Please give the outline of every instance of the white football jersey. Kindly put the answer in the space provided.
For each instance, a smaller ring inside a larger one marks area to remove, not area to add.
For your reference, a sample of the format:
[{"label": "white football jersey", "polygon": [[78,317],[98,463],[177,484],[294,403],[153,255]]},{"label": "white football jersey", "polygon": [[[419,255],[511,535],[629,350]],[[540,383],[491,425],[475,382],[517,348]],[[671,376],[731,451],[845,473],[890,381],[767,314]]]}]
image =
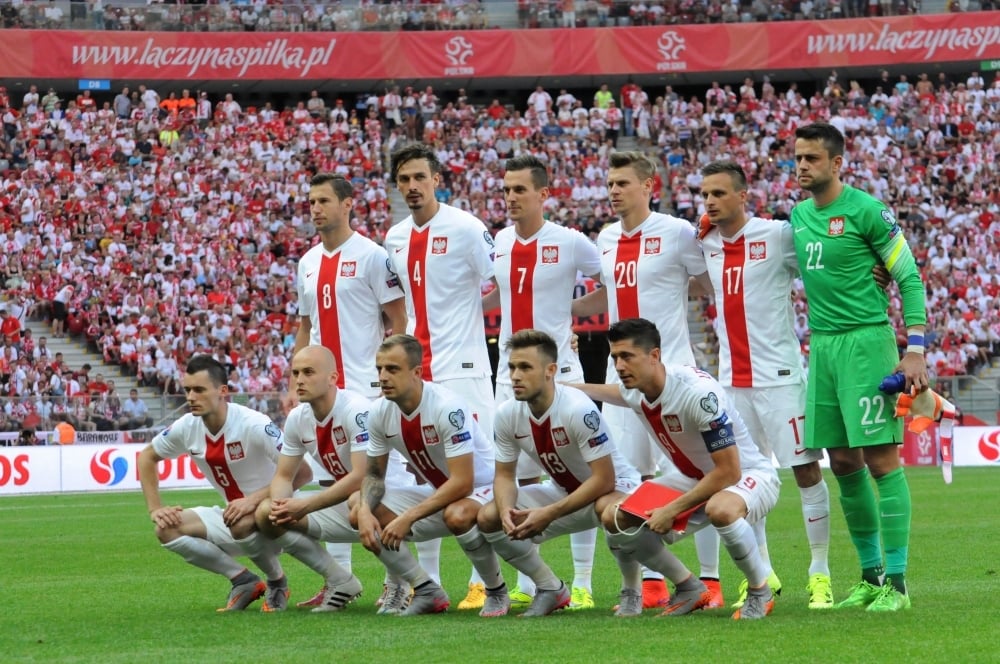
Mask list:
[{"label": "white football jersey", "polygon": [[706,266],[692,225],[685,220],[658,213],[653,213],[629,234],[624,232],[620,221],[610,225],[599,234],[597,244],[601,254],[601,279],[608,291],[609,322],[642,317],[654,323],[661,334],[662,356],[668,363],[694,365],[695,359],[691,348],[687,317],[688,280],[705,272]]},{"label": "white football jersey", "polygon": [[677,365],[665,365],[666,381],[662,394],[650,404],[640,391],[619,386],[623,398],[638,415],[667,458],[678,471],[685,485],[676,488],[688,491],[706,474],[715,467],[709,448],[701,433],[729,426],[738,450],[742,472],[776,473],[770,461],[763,456],[751,438],[743,421],[732,406],[726,392],[718,382],[708,374],[693,367]]},{"label": "white football jersey", "polygon": [[333,253],[326,252],[322,244],[312,247],[299,261],[297,284],[300,312],[310,318],[311,328],[310,343],[325,346],[334,354],[339,372],[338,387],[350,389],[372,399],[381,393],[374,360],[376,350],[384,337],[384,331],[381,305],[404,297],[398,277],[391,269],[385,250],[369,239],[355,233]]},{"label": "white football jersey", "polygon": [[617,477],[628,478],[638,485],[640,478],[636,470],[627,464],[611,439],[600,413],[593,401],[578,389],[557,384],[553,402],[547,412],[537,420],[532,414],[526,402],[510,399],[499,406],[495,422],[495,448],[497,461],[507,463],[515,462],[523,451],[548,474],[551,479],[568,493],[572,493],[592,475],[589,462],[611,455]]},{"label": "white football jersey", "polygon": [[714,290],[718,313],[716,329],[720,344],[719,380],[723,385],[741,388],[762,387],[801,383],[803,374],[800,345],[794,330],[794,312],[790,294],[798,270],[791,225],[786,222],[753,217],[733,238],[723,237],[718,230],[709,233],[702,241],[703,251]]},{"label": "white football jersey", "polygon": [[202,419],[189,413],[184,415],[154,438],[151,444],[156,454],[165,459],[174,458],[187,453],[210,482],[230,502],[269,486],[274,475],[283,437],[281,430],[269,417],[255,410],[229,402],[225,424],[215,436],[209,432]]},{"label": "white football jersey", "polygon": [[397,404],[383,397],[373,403],[368,417],[369,442],[368,453],[370,457],[383,456],[393,449],[400,452],[413,469],[419,472],[425,480],[438,489],[450,476],[446,459],[470,454],[474,454],[474,488],[492,484],[494,468],[493,444],[481,431],[462,398],[441,385],[424,381],[421,402],[413,413],[404,415]]},{"label": "white football jersey", "polygon": [[541,229],[530,238],[524,239],[518,236],[513,226],[502,229],[496,236],[495,270],[501,296],[501,317],[497,381],[509,384],[508,352],[504,346],[513,333],[525,329],[536,329],[547,333],[555,339],[558,347],[559,369],[557,380],[582,378],[582,367],[578,356],[571,348],[572,325],[571,304],[579,272],[591,277],[600,273],[600,257],[596,246],[581,233],[546,221]]},{"label": "white football jersey", "polygon": [[438,213],[422,227],[415,226],[412,215],[389,229],[384,242],[394,272],[402,278],[409,320],[407,331],[423,344],[423,377],[429,381],[490,376],[491,370],[486,344],[481,295],[481,282],[494,277],[492,237],[482,222],[472,215],[442,203]]},{"label": "white football jersey", "polygon": [[300,403],[289,414],[285,424],[285,439],[281,454],[300,458],[307,453],[329,473],[335,481],[339,481],[352,471],[351,453],[367,451],[368,439],[366,423],[371,401],[347,390],[338,390],[334,406],[323,420],[317,420],[310,404]]}]

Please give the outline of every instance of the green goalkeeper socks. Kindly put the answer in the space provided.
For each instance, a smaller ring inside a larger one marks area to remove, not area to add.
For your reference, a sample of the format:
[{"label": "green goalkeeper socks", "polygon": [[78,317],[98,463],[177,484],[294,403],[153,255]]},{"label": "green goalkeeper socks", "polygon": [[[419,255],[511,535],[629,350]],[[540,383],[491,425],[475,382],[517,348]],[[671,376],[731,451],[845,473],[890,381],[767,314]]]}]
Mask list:
[{"label": "green goalkeeper socks", "polygon": [[862,569],[881,568],[883,563],[882,549],[880,544],[878,503],[871,483],[868,469],[864,467],[859,470],[843,476],[836,476],[840,489],[840,500],[851,539],[857,551]]},{"label": "green goalkeeper socks", "polygon": [[881,529],[886,558],[886,576],[893,577],[905,573],[907,567],[908,549],[911,521],[911,499],[907,481],[902,468],[898,468],[875,480],[879,491],[879,508],[881,520]]}]

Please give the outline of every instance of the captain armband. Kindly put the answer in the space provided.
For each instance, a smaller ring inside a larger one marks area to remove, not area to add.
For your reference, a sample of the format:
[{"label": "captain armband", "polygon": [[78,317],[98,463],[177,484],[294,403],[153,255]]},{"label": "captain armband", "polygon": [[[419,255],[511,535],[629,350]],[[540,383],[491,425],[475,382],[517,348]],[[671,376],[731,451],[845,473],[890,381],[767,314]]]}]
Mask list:
[{"label": "captain armband", "polygon": [[709,429],[701,432],[703,440],[709,453],[714,453],[737,444],[731,421],[724,412],[718,418],[709,423]]}]

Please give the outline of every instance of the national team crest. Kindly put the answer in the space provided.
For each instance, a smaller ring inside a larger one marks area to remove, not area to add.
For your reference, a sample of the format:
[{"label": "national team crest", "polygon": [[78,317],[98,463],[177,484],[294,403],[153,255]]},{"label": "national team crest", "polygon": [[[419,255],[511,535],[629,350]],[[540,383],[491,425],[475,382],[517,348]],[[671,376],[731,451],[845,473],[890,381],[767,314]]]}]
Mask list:
[{"label": "national team crest", "polygon": [[566,430],[562,427],[557,427],[552,429],[552,437],[556,447],[563,447],[569,445],[569,438]]},{"label": "national team crest", "polygon": [[663,416],[664,422],[667,428],[670,433],[679,433],[683,432],[683,428],[678,416],[673,414]]},{"label": "national team crest", "polygon": [[425,445],[437,445],[440,441],[434,426],[430,425],[422,427],[422,428]]},{"label": "national team crest", "polygon": [[840,236],[844,234],[845,224],[845,217],[841,216],[829,217],[828,236]]},{"label": "national team crest", "polygon": [[237,442],[227,443],[226,446],[227,453],[231,461],[236,461],[244,459],[245,455],[242,443],[238,441]]},{"label": "national team crest", "polygon": [[559,247],[551,245],[543,245],[541,251],[541,260],[542,264],[556,264],[559,260]]},{"label": "national team crest", "polygon": [[356,261],[347,261],[341,264],[340,275],[342,277],[351,278],[355,278],[357,271],[357,265]]},{"label": "national team crest", "polygon": [[750,242],[748,248],[750,260],[766,260],[766,242],[762,241],[757,241],[755,242]]},{"label": "national team crest", "polygon": [[334,428],[332,432],[334,440],[336,446],[342,446],[347,443],[347,438],[345,430],[340,426]]},{"label": "national team crest", "polygon": [[656,255],[660,253],[661,243],[661,239],[658,237],[653,237],[649,238],[646,238],[644,244],[644,255]]},{"label": "national team crest", "polygon": [[431,241],[431,253],[434,255],[442,255],[447,253],[448,241],[448,237],[434,237]]}]

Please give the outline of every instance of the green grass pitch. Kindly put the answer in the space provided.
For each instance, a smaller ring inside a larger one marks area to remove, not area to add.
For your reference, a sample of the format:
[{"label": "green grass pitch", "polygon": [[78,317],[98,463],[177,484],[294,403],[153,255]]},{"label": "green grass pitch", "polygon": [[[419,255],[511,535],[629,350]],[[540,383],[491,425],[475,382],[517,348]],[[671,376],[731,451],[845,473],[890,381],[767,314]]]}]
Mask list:
[{"label": "green grass pitch", "polygon": [[[807,610],[805,585],[808,557],[796,488],[790,474],[783,472],[782,498],[768,520],[770,553],[785,589],[769,619],[749,624],[733,622],[728,609],[671,619],[657,618],[654,612],[626,621],[610,615],[618,590],[617,570],[600,537],[594,573],[595,609],[526,621],[513,616],[486,621],[467,611],[409,618],[375,616],[374,607],[383,575],[376,559],[358,545],[354,550],[354,570],[367,586],[363,597],[341,614],[314,615],[295,608],[281,614],[261,614],[257,603],[244,613],[217,614],[229,587],[224,580],[189,566],[156,543],[139,493],[11,497],[0,498],[0,586],[4,590],[0,624],[0,660],[7,662],[349,662],[787,662],[998,662],[994,598],[998,590],[1000,524],[996,470],[956,468],[954,485],[943,485],[939,469],[908,469],[914,508],[909,579],[913,610],[895,615]],[[831,562],[836,599],[841,599],[859,574],[837,499],[836,484],[828,474],[833,503]],[[470,567],[454,541],[446,540],[442,549],[442,573],[454,607],[463,596]],[[294,603],[313,594],[321,580],[295,560],[284,558]],[[573,576],[567,537],[544,545],[543,555],[566,581]],[[167,500],[188,506],[216,503],[217,495],[206,491],[170,491]],[[733,600],[739,575],[722,549],[722,579],[727,601]],[[685,540],[674,547],[691,568],[697,570],[692,543]]]}]

